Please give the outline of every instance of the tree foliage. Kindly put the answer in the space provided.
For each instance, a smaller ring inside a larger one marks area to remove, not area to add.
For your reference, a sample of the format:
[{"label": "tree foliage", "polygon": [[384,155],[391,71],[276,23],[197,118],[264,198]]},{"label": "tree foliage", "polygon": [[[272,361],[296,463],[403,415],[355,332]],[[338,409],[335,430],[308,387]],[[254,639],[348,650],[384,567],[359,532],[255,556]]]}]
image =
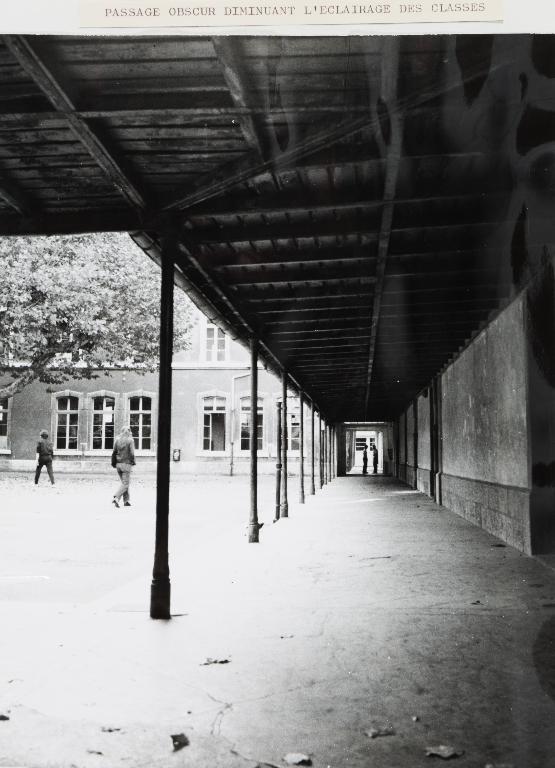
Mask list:
[{"label": "tree foliage", "polygon": [[[35,379],[50,383],[60,383],[71,378],[91,378],[100,367],[134,367],[145,372],[157,368],[159,349],[160,294],[160,270],[124,233],[59,237],[21,237],[0,239],[0,340],[4,347],[4,359],[9,351],[11,364],[1,369],[12,380],[0,389],[0,397],[14,395]],[[174,347],[177,352],[188,347],[193,317],[190,302],[181,291],[176,291],[174,305]]]}]

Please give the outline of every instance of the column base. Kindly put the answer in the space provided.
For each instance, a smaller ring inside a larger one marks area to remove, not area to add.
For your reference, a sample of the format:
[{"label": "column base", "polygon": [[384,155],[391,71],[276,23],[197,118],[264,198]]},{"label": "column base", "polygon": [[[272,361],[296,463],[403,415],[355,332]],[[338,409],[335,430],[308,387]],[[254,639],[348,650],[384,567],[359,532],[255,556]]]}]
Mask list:
[{"label": "column base", "polygon": [[283,502],[280,508],[280,518],[288,518],[288,502]]},{"label": "column base", "polygon": [[171,586],[169,579],[153,579],[151,586],[151,592],[150,615],[151,619],[158,619],[167,620],[171,618],[170,606]]},{"label": "column base", "polygon": [[252,522],[249,526],[248,543],[259,543],[259,532],[260,526],[258,523],[252,524]]}]

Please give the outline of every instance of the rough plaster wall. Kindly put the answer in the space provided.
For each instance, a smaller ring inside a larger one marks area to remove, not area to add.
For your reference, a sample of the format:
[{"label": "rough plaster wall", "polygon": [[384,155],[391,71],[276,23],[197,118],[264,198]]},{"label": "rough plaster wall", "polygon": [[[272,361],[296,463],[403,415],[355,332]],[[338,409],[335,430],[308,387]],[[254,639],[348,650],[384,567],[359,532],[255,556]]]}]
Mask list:
[{"label": "rough plaster wall", "polygon": [[427,470],[431,469],[431,452],[430,429],[430,402],[429,397],[419,396],[417,400],[418,436],[418,467]]},{"label": "rough plaster wall", "polygon": [[411,466],[415,466],[414,445],[415,416],[415,415],[412,403],[407,410],[407,464]]},{"label": "rough plaster wall", "polygon": [[522,298],[513,303],[480,334],[474,342],[448,369],[442,378],[443,473],[517,487],[528,487],[526,388],[524,361],[526,357]]}]

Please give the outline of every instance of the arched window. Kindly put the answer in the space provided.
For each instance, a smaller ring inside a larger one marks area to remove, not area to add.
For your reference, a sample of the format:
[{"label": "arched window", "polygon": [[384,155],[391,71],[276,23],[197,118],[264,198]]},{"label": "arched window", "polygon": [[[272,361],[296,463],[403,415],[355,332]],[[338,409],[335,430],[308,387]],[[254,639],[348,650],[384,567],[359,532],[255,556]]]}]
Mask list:
[{"label": "arched window", "polygon": [[115,422],[115,397],[107,394],[100,394],[92,396],[92,450],[111,450],[114,444]]},{"label": "arched window", "polygon": [[[240,440],[240,449],[246,451],[250,449],[251,421],[251,401],[250,397],[242,397],[241,401]],[[264,425],[263,410],[263,402],[262,398],[258,398],[257,411],[257,451],[263,450],[263,429]]]},{"label": "arched window", "polygon": [[79,415],[79,396],[67,393],[56,395],[56,434],[55,443],[56,449],[63,450],[78,450]]},{"label": "arched window", "polygon": [[209,395],[202,398],[203,410],[203,439],[202,446],[204,451],[225,451],[226,443],[226,398],[222,396],[213,395]]},{"label": "arched window", "polygon": [[134,441],[136,450],[151,450],[152,438],[152,396],[142,395],[134,395],[129,397],[129,423]]}]

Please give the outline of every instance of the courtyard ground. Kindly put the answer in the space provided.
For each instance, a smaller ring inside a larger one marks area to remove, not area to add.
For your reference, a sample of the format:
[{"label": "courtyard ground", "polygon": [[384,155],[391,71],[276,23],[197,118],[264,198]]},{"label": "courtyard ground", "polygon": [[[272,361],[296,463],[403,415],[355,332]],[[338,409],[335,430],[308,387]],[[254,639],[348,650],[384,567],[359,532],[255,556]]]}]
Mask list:
[{"label": "courtyard ground", "polygon": [[[261,544],[247,545],[248,477],[178,478],[172,483],[170,537],[173,620],[164,623],[148,617],[154,530],[154,478],[133,478],[132,507],[116,509],[109,505],[115,478],[59,475],[57,487],[33,486],[31,474],[0,474],[0,716],[0,766],[27,768],[206,767],[253,768],[267,764],[284,767],[287,753],[305,753],[316,768],[418,768],[442,759],[425,755],[428,747],[448,744],[461,754],[451,760],[461,768],[506,764],[519,768],[555,767],[555,573],[542,562],[525,556],[405,486],[385,477],[336,478],[302,506],[297,503],[297,478],[291,478],[290,518],[272,525],[274,489],[271,477],[260,477]],[[171,735],[185,734],[190,745],[174,752]],[[394,734],[370,738],[371,728],[391,727]]]}]

